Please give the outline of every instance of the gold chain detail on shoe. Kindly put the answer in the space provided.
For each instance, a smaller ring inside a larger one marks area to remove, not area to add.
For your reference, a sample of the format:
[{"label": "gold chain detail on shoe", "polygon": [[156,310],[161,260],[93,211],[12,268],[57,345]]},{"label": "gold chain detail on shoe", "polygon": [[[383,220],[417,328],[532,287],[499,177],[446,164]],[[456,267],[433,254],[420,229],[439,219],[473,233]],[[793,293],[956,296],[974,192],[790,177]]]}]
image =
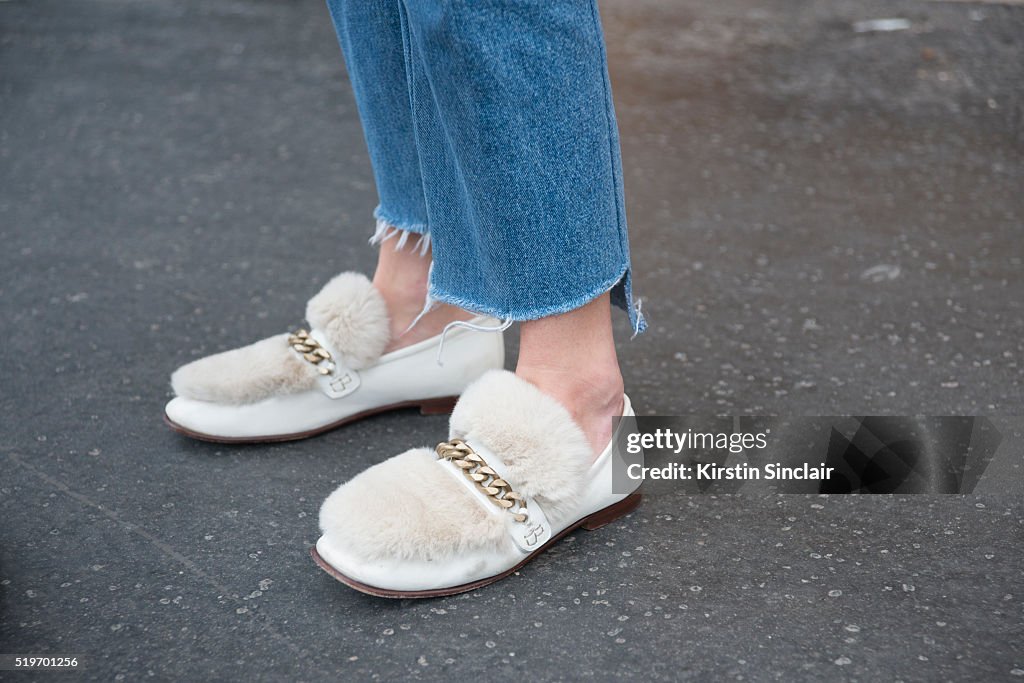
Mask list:
[{"label": "gold chain detail on shoe", "polygon": [[327,375],[331,373],[335,367],[331,353],[326,349],[304,329],[300,329],[288,335],[288,344],[307,361],[315,366],[320,374]]},{"label": "gold chain detail on shoe", "polygon": [[518,493],[514,491],[509,483],[498,476],[497,472],[490,467],[480,455],[461,439],[454,439],[439,443],[435,449],[439,458],[450,461],[494,503],[512,514],[516,522],[526,522],[529,514],[512,510],[513,508],[525,510],[527,501]]}]

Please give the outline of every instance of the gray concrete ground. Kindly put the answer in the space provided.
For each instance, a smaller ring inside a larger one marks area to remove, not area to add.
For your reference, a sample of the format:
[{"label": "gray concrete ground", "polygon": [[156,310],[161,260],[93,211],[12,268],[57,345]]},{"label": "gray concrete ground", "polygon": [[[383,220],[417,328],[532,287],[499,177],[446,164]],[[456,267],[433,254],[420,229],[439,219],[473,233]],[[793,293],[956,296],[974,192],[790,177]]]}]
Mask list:
[{"label": "gray concrete ground", "polygon": [[[1024,675],[1024,507],[1018,497],[660,496],[612,528],[569,538],[517,576],[476,593],[425,602],[388,602],[353,593],[315,568],[308,556],[319,503],[339,482],[411,444],[432,444],[444,433],[445,419],[395,412],[298,445],[232,448],[190,442],[160,423],[171,370],[190,359],[283,330],[299,320],[306,299],[335,271],[370,268],[372,179],[350,90],[321,1],[14,1],[0,3],[0,309],[4,322],[0,491],[0,652],[78,653],[91,680],[521,679],[1017,680]],[[1024,7],[914,1],[608,0],[603,7],[622,132],[637,285],[651,322],[650,334],[620,345],[627,386],[643,414],[1020,414],[1024,390],[1024,233]],[[909,19],[907,31],[857,33],[853,22],[890,17]]]}]

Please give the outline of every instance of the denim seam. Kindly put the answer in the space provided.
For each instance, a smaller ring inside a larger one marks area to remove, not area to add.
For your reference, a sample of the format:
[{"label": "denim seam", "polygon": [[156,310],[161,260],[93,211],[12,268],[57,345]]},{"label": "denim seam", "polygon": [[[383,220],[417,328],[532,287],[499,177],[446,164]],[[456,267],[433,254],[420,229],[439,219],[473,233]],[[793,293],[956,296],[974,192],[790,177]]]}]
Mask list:
[{"label": "denim seam", "polygon": [[602,85],[604,93],[604,107],[607,129],[609,133],[608,160],[614,185],[616,216],[620,251],[626,263],[620,280],[623,284],[627,311],[629,315],[634,338],[647,327],[641,310],[639,300],[634,304],[629,278],[631,267],[626,228],[623,224],[625,213],[623,205],[624,185],[621,173],[621,166],[615,162],[615,148],[617,141],[617,130],[612,110],[612,100],[607,63],[607,54],[596,0],[591,1],[591,14],[596,27],[602,37],[600,45],[602,68]]},{"label": "denim seam", "polygon": [[[414,117],[413,132],[419,146],[419,130],[415,123],[419,120],[417,108],[417,103],[420,99],[417,95],[416,81],[412,61],[415,57],[414,51],[418,51],[422,48],[417,42],[411,27],[407,25],[408,41],[406,52],[408,80],[411,104]],[[456,148],[448,125],[443,116],[438,115],[438,123],[444,135],[444,141],[448,149],[452,151],[451,159],[454,171],[458,176],[458,180],[465,186],[465,176],[461,159],[455,152]],[[427,95],[424,99],[428,100],[433,110],[440,114],[440,106],[437,100],[437,95],[430,72],[423,70],[422,74],[427,82]],[[472,219],[473,225],[478,227],[480,222],[474,212]],[[473,211],[472,204],[468,208]],[[424,59],[422,53],[419,59]],[[425,178],[425,175],[421,173],[421,177]],[[422,167],[422,155],[420,159]]]},{"label": "denim seam", "polygon": [[574,298],[569,301],[546,307],[529,309],[525,312],[510,313],[509,310],[481,304],[464,297],[440,291],[432,282],[429,288],[428,302],[439,302],[455,306],[474,313],[488,315],[503,320],[511,320],[519,322],[539,319],[545,317],[565,313],[582,307],[613,288],[623,281],[629,269],[628,263],[614,278],[605,281],[584,295]]},{"label": "denim seam", "polygon": [[[609,155],[608,160],[615,187],[616,222],[619,233],[620,251],[622,247],[622,236],[624,227],[622,223],[624,211],[620,201],[623,190],[622,182],[616,169],[614,144],[615,146],[614,123],[609,109],[611,105],[611,95],[607,78],[607,54],[602,40],[600,46],[602,61],[602,86],[604,94],[604,108],[607,128],[609,132]],[[592,0],[591,5],[592,18],[598,31],[603,33],[598,13],[596,0]]]},{"label": "denim seam", "polygon": [[[412,31],[408,18],[408,12],[403,2],[397,2],[404,60],[406,86],[410,109],[413,119],[411,130],[413,141],[417,150],[416,159],[419,166],[420,190],[424,195],[424,208],[426,211],[425,200],[425,176],[423,172],[423,161],[421,152],[420,133],[415,117],[417,110],[416,102],[415,75],[414,50]],[[429,241],[429,226],[427,222],[411,224],[401,224],[397,222],[389,221],[391,225],[407,231],[426,235]],[[379,205],[373,215],[379,220],[389,220]],[[427,219],[429,222],[429,211],[427,211]]]}]

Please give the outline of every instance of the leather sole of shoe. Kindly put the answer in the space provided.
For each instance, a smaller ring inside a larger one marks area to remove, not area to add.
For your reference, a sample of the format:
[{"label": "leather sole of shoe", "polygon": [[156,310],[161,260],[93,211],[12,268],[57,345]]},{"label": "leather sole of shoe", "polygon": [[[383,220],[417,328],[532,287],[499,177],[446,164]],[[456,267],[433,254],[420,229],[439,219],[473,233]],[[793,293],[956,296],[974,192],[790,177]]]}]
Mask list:
[{"label": "leather sole of shoe", "polygon": [[367,410],[314,429],[296,433],[247,437],[225,437],[194,431],[175,422],[165,413],[164,422],[175,432],[194,439],[207,442],[227,444],[247,444],[276,443],[301,440],[322,434],[367,417],[394,410],[419,407],[421,415],[439,415],[451,413],[459,397],[456,396],[400,402]]},{"label": "leather sole of shoe", "polygon": [[640,503],[642,497],[640,493],[633,493],[617,503],[589,515],[569,526],[513,567],[496,575],[461,585],[439,589],[408,591],[398,591],[379,588],[363,583],[344,575],[324,560],[313,545],[310,552],[317,565],[335,579],[360,592],[379,597],[398,599],[417,599],[449,596],[478,589],[496,582],[516,572],[559,540],[576,529],[596,530],[635,510]]}]

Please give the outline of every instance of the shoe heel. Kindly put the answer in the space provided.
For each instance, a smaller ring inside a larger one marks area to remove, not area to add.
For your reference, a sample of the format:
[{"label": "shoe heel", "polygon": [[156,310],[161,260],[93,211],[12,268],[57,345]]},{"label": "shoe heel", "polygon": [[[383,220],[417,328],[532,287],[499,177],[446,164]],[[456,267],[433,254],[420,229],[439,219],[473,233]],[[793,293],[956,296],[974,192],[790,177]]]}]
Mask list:
[{"label": "shoe heel", "polygon": [[636,509],[640,503],[642,498],[641,493],[633,493],[617,503],[592,514],[586,518],[581,524],[582,528],[586,530],[596,530],[601,528]]},{"label": "shoe heel", "polygon": [[459,397],[443,397],[433,399],[425,400],[420,403],[420,413],[423,415],[442,415],[451,413]]}]

